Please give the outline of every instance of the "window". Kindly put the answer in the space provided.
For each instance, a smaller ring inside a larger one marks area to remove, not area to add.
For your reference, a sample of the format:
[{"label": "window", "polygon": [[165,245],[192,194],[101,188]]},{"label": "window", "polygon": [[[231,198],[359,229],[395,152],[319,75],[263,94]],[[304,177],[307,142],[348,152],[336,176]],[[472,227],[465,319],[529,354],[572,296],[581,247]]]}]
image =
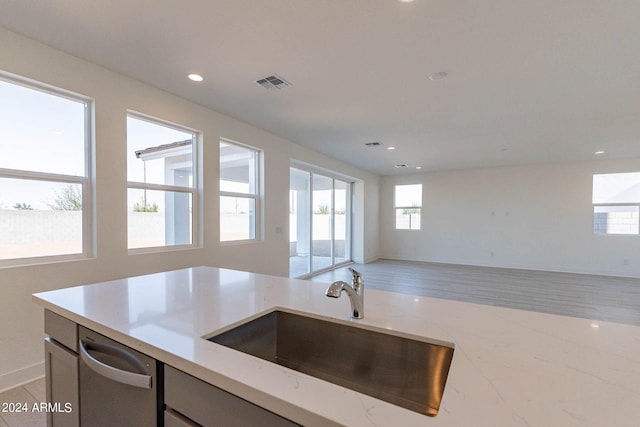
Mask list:
[{"label": "window", "polygon": [[394,190],[395,229],[419,230],[421,226],[422,184],[413,184],[411,185],[395,185]]},{"label": "window", "polygon": [[259,226],[256,212],[260,212],[259,169],[260,152],[252,148],[224,140],[220,140],[220,242],[249,240],[258,239],[257,231]]},{"label": "window", "polygon": [[594,234],[617,234],[638,235],[640,231],[640,172],[632,173],[596,174],[593,178]]},{"label": "window", "polygon": [[195,240],[196,219],[194,215],[197,195],[195,174],[196,132],[134,113],[129,113],[127,120],[127,162],[128,196],[128,249],[193,245]]},{"label": "window", "polygon": [[91,103],[89,99],[57,89],[0,74],[0,264],[20,264],[26,259],[41,261],[86,257],[90,255],[90,175],[90,113]]}]

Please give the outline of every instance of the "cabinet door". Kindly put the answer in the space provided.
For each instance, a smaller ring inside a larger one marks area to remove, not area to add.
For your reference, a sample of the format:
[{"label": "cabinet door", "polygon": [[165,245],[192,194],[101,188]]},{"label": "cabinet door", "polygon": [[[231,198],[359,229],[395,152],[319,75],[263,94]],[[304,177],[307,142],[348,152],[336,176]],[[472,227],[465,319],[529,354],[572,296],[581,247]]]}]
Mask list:
[{"label": "cabinet door", "polygon": [[47,412],[47,427],[79,427],[79,412],[78,356],[51,338],[45,338],[45,360],[47,401],[51,406]]}]

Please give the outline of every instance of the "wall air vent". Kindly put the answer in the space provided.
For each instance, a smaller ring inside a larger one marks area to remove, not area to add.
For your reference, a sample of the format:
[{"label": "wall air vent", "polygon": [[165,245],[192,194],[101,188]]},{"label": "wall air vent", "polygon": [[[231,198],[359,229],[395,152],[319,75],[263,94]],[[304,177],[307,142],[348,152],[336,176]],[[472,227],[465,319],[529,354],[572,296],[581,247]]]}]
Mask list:
[{"label": "wall air vent", "polygon": [[256,80],[256,84],[257,83],[265,88],[270,90],[277,89],[282,89],[292,85],[290,83],[281,77],[276,74],[272,74],[270,75]]},{"label": "wall air vent", "polygon": [[368,142],[370,143],[365,143],[366,146],[371,147],[377,147],[382,145],[381,142]]}]

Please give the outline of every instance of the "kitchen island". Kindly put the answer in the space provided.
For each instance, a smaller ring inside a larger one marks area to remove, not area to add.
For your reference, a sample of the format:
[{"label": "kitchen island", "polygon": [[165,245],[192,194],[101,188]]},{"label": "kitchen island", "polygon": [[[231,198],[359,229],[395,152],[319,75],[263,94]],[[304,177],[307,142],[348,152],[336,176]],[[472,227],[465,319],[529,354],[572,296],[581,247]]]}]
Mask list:
[{"label": "kitchen island", "polygon": [[[392,426],[603,426],[639,426],[640,412],[640,327],[401,294],[366,289],[364,320],[349,320],[349,298],[331,299],[324,295],[325,287],[312,282],[209,267],[198,267],[34,294],[34,301],[48,310],[283,417],[303,425]],[[436,417],[428,417],[208,341],[202,338],[275,308],[293,310],[415,336],[455,343],[455,351],[439,412]]]}]

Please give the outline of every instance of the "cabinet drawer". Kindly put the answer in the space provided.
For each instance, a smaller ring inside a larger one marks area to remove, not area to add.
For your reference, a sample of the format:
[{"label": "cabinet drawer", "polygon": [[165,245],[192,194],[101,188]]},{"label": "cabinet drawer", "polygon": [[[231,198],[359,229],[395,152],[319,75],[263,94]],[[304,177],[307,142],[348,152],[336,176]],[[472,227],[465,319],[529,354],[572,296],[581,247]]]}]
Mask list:
[{"label": "cabinet drawer", "polygon": [[59,343],[76,352],[78,351],[78,328],[77,324],[49,310],[45,310],[44,316],[45,324],[44,329],[45,333]]},{"label": "cabinet drawer", "polygon": [[245,400],[176,369],[165,365],[165,402],[167,406],[203,426],[224,426],[259,425],[264,427],[275,426],[297,426],[293,422]]},{"label": "cabinet drawer", "polygon": [[185,417],[171,410],[164,410],[164,427],[199,427],[198,424],[191,421]]}]

